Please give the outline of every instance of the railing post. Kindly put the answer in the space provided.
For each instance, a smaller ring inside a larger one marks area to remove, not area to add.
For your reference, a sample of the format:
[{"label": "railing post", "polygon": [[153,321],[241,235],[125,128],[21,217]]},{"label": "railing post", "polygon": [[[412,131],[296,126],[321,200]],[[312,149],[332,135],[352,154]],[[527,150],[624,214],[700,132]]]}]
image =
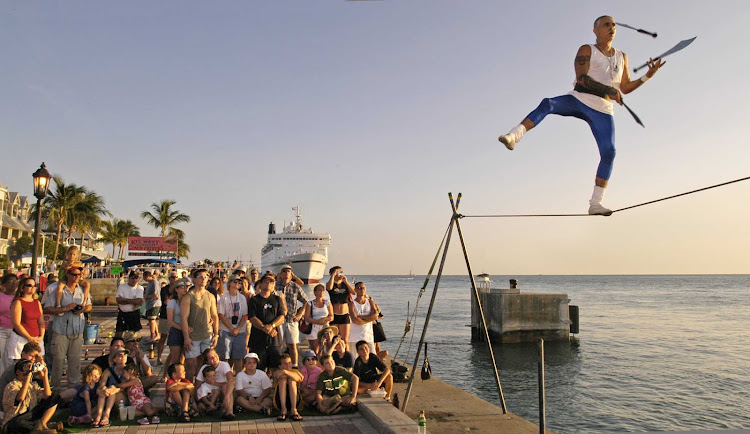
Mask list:
[{"label": "railing post", "polygon": [[538,343],[538,375],[539,397],[539,424],[540,434],[544,434],[546,422],[545,387],[544,348],[544,340],[540,339]]}]

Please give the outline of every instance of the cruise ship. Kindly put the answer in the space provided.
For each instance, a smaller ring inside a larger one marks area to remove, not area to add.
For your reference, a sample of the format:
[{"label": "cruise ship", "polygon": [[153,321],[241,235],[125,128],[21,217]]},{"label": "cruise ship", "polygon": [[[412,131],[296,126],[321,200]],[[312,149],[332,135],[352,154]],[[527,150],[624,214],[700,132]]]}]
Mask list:
[{"label": "cruise ship", "polygon": [[282,233],[277,234],[274,221],[269,224],[267,244],[262,248],[261,265],[262,272],[270,271],[277,274],[283,265],[288,264],[292,266],[294,274],[301,278],[306,284],[319,282],[323,277],[326,271],[328,262],[328,247],[331,243],[331,234],[315,234],[311,228],[303,229],[302,218],[299,206],[291,208],[295,213],[295,220],[284,227]]}]

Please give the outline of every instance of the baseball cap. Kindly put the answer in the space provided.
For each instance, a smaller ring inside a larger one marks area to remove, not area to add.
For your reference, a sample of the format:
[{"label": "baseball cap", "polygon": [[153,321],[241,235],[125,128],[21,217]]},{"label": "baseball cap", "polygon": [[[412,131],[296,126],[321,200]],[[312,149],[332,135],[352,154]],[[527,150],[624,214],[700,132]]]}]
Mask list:
[{"label": "baseball cap", "polygon": [[254,358],[259,364],[259,357],[256,353],[252,352],[247,354],[244,356],[244,359],[250,358]]},{"label": "baseball cap", "polygon": [[281,266],[280,272],[281,271],[285,271],[283,270],[290,269],[291,271],[292,267],[292,266],[288,264]]}]

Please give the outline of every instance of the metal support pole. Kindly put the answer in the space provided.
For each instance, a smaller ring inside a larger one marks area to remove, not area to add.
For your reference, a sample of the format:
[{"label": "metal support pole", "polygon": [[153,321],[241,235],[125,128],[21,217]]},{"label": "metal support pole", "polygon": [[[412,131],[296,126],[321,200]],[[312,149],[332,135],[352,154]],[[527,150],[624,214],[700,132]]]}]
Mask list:
[{"label": "metal support pole", "polygon": [[38,199],[37,204],[37,209],[35,227],[33,247],[32,256],[32,261],[30,273],[30,278],[36,278],[37,272],[38,251],[40,235],[40,229],[42,214],[41,199]]},{"label": "metal support pole", "polygon": [[540,339],[538,343],[538,355],[539,359],[538,364],[538,374],[539,396],[539,422],[540,434],[544,434],[545,430],[546,420],[545,388],[545,370],[544,366],[545,362],[544,351],[544,340]]},{"label": "metal support pole", "polygon": [[507,409],[503,391],[491,342],[488,330],[487,323],[472,270],[461,228],[459,220],[461,216],[457,214],[457,208],[453,207],[454,215],[458,216],[456,219],[456,226],[459,237],[472,287],[473,295],[478,307],[485,336],[494,371],[494,376],[499,395],[500,404],[503,414],[507,414]]},{"label": "metal support pole", "polygon": [[401,411],[405,413],[410,396],[415,376],[415,372],[418,365],[422,346],[424,343],[430,319],[437,293],[437,291],[441,278],[454,225],[457,222],[458,216],[456,212],[460,202],[461,196],[460,192],[455,207],[453,204],[453,198],[452,193],[449,193],[449,198],[454,211],[449,225],[448,232],[442,256],[428,310],[420,339],[412,367],[408,384],[403,401]]}]

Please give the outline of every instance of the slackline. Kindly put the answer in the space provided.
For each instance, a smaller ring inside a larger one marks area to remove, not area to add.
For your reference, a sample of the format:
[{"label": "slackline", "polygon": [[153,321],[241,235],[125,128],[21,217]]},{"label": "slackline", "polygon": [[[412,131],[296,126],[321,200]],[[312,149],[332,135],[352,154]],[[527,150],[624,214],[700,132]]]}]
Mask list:
[{"label": "slackline", "polygon": [[[750,176],[726,182],[706,187],[674,195],[642,203],[614,210],[613,209],[613,214],[617,212],[623,211],[675,198],[715,188],[743,181],[750,179]],[[468,215],[458,214],[458,218],[495,218],[518,217],[598,217],[601,215],[579,214],[570,214],[561,213],[557,214],[510,214],[488,215]]]}]

